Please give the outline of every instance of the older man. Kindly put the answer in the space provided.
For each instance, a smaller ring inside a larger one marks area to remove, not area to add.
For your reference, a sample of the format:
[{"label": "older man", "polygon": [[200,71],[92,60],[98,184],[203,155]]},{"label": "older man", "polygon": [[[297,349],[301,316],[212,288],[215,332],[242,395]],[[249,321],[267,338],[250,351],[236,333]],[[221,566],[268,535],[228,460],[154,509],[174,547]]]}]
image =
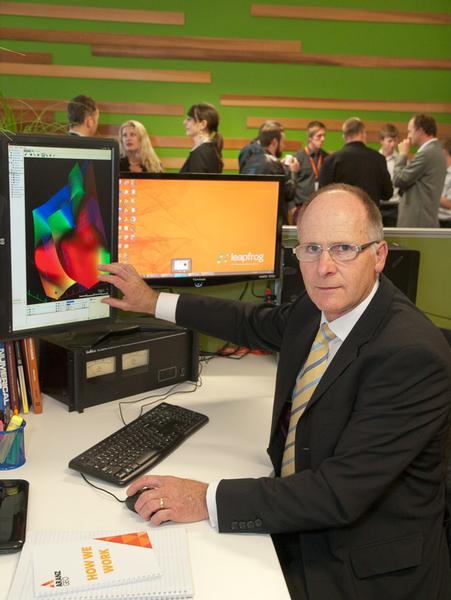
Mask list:
[{"label": "older man", "polygon": [[[398,145],[399,155],[394,168],[393,183],[400,190],[401,198],[399,205],[397,226],[402,227],[439,227],[438,212],[441,194],[445,179],[447,166],[440,143],[437,138],[437,126],[435,121],[430,115],[418,114],[410,119],[407,129],[407,137]],[[408,163],[408,154],[410,145],[418,146],[418,150],[413,159]]]},{"label": "older man", "polygon": [[442,455],[448,424],[451,378],[451,353],[441,334],[412,303],[381,274],[387,254],[380,213],[374,202],[362,190],[344,185],[327,187],[303,205],[298,222],[299,244],[295,250],[307,290],[294,303],[278,306],[249,304],[190,295],[160,294],[146,287],[132,267],[117,264],[100,266],[110,273],[99,278],[120,288],[124,298],[104,301],[121,309],[150,313],[250,347],[279,351],[279,358],[269,450],[276,477],[225,480],[209,483],[154,475],[143,476],[128,488],[128,495],[146,488],[135,505],[139,515],[157,525],[168,520],[183,522],[209,519],[219,532],[273,533],[292,598],[316,600],[379,600],[386,597],[401,600],[448,600],[450,591],[449,558],[444,525],[445,497]]}]

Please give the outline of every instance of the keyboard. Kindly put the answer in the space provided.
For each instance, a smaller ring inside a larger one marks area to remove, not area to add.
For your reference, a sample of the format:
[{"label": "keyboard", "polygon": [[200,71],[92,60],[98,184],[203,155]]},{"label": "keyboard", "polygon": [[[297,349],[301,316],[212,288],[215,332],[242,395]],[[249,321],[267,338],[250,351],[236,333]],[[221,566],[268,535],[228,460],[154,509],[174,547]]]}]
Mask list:
[{"label": "keyboard", "polygon": [[208,417],[200,413],[178,406],[163,402],[112,434],[71,460],[68,466],[72,469],[117,485],[126,485],[139,475],[147,471],[163,459],[199,428],[208,422]]}]

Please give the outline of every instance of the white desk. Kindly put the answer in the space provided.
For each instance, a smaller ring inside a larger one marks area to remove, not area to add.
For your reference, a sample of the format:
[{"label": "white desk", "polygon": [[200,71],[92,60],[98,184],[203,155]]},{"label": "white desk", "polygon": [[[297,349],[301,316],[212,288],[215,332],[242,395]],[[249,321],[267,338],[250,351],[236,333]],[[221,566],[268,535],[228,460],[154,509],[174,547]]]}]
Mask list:
[{"label": "white desk", "polygon": [[[271,468],[266,452],[269,433],[274,384],[275,362],[272,356],[247,356],[239,361],[215,357],[203,370],[203,385],[195,393],[173,396],[167,400],[209,415],[210,421],[152,471],[161,474],[168,474],[208,481],[215,479],[267,475]],[[70,459],[122,426],[116,401],[89,408],[82,414],[68,412],[66,406],[45,396],[43,415],[28,415],[25,436],[27,462],[21,467],[11,471],[0,471],[0,477],[27,479],[30,483],[28,530],[133,529],[144,524],[140,518],[108,495],[94,489],[84,482],[79,474],[66,468]],[[251,598],[289,600],[289,596],[270,537],[263,534],[219,534],[205,522],[183,525],[188,532],[196,600],[223,600]],[[0,600],[5,600],[16,567],[18,554],[0,555]],[[140,402],[123,409],[127,422],[138,416]],[[105,483],[99,484],[124,498],[125,490]],[[185,383],[181,389],[190,389],[191,384]],[[157,394],[163,390],[154,390],[150,394]]]}]

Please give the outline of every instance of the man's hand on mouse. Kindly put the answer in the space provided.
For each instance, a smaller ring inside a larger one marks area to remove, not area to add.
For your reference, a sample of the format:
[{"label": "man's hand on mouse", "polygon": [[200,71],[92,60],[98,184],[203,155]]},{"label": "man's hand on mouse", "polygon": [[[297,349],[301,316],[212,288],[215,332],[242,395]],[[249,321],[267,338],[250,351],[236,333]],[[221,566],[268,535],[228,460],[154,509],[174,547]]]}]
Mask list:
[{"label": "man's hand on mouse", "polygon": [[146,487],[136,502],[135,510],[143,519],[148,520],[155,526],[167,521],[182,522],[195,522],[209,518],[206,500],[208,484],[197,481],[169,476],[144,476],[133,483],[127,490],[127,495],[130,496]]}]

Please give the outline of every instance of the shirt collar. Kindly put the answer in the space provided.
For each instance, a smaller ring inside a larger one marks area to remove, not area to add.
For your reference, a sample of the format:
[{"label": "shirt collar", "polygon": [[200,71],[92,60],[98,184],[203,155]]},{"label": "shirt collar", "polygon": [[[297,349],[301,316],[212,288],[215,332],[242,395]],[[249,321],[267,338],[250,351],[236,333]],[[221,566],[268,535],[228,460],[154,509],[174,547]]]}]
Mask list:
[{"label": "shirt collar", "polygon": [[421,145],[418,150],[417,153],[423,151],[426,147],[428,145],[432,142],[437,141],[437,138],[432,138]]},{"label": "shirt collar", "polygon": [[379,286],[379,279],[377,279],[369,295],[359,304],[353,309],[347,313],[329,323],[326,318],[323,312],[321,314],[321,324],[327,323],[331,330],[342,343],[345,340],[370,303],[376,292]]}]

